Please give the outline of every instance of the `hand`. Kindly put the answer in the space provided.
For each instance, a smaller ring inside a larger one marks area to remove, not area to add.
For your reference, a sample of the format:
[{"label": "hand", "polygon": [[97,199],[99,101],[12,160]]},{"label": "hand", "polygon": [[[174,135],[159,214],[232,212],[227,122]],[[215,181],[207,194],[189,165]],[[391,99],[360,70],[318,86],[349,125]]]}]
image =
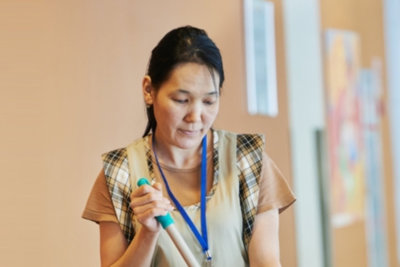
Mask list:
[{"label": "hand", "polygon": [[139,222],[148,230],[152,232],[158,232],[161,227],[155,217],[165,215],[173,209],[173,208],[169,200],[162,195],[162,187],[160,183],[156,183],[152,186],[148,185],[143,185],[136,189],[131,195],[131,199],[130,206],[132,209],[134,214]]}]

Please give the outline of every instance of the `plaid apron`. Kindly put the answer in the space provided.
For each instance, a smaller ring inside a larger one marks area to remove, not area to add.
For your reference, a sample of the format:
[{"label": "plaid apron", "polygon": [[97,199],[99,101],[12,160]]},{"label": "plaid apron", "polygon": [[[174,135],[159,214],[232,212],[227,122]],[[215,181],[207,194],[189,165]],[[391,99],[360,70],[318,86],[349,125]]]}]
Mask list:
[{"label": "plaid apron", "polygon": [[[243,242],[247,251],[251,236],[257,209],[259,189],[259,182],[262,166],[262,155],[264,144],[264,139],[262,135],[254,134],[236,134],[219,130],[213,130],[213,145],[214,185],[218,183],[219,161],[218,151],[220,143],[225,143],[219,141],[222,136],[228,135],[236,137],[236,165],[239,171],[239,195],[243,220]],[[109,152],[102,155],[104,170],[107,184],[115,211],[116,217],[129,244],[134,237],[135,231],[132,224],[132,211],[129,206],[132,189],[130,179],[127,150],[126,147]],[[154,178],[154,172],[151,154],[151,149],[149,145],[149,135],[135,141],[143,143],[149,176],[149,178]]]}]

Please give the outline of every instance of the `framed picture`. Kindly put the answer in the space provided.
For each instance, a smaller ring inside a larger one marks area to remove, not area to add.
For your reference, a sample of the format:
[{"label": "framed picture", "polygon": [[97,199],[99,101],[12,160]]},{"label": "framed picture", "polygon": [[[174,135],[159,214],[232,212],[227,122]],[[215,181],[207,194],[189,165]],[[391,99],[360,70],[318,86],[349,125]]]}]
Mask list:
[{"label": "framed picture", "polygon": [[360,72],[361,60],[360,38],[357,33],[349,31],[330,29],[325,32],[326,47],[325,52],[326,74],[326,102],[328,155],[329,165],[332,226],[336,228],[345,227],[357,221],[365,219],[365,175],[366,171],[365,160],[365,146],[363,140],[363,132],[362,121],[360,116],[362,100],[360,92],[361,80]]},{"label": "framed picture", "polygon": [[276,116],[278,113],[277,88],[276,65],[275,38],[274,8],[273,3],[261,0],[244,0],[244,19],[245,41],[246,72],[247,90],[247,96],[248,112],[251,114],[256,114],[272,116]]}]

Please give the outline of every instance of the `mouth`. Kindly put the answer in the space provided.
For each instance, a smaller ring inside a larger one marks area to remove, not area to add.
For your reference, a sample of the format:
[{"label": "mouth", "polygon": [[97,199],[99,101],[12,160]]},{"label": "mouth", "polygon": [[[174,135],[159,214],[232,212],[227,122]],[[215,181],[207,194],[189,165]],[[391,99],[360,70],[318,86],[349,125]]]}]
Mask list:
[{"label": "mouth", "polygon": [[200,134],[201,132],[201,130],[188,130],[180,129],[179,131],[184,134],[190,136],[195,136]]}]

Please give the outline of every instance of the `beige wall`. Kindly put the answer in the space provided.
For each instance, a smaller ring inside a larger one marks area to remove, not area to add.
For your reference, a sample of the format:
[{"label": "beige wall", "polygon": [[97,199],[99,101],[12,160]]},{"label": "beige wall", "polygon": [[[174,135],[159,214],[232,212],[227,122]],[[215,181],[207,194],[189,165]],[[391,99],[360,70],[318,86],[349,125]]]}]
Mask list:
[{"label": "beige wall", "polygon": [[[358,33],[360,37],[361,57],[361,67],[370,69],[373,58],[378,58],[382,60],[383,66],[383,79],[384,99],[387,98],[385,62],[383,16],[383,1],[379,0],[327,0],[321,2],[321,13],[322,29],[334,28],[350,30]],[[335,266],[347,267],[360,266],[367,266],[367,260],[365,222],[359,222],[348,227],[333,230],[333,237],[334,243],[333,245]],[[388,114],[384,111],[382,119],[382,134],[384,173],[384,182],[387,222],[386,229],[388,236],[388,244],[389,266],[399,266],[396,259],[396,243],[394,209],[394,198],[393,194],[394,180],[392,170],[392,163]],[[387,106],[387,99],[383,104]]]},{"label": "beige wall", "polygon": [[[290,176],[290,156],[288,132],[281,7],[279,1],[275,1],[277,10],[277,42],[280,108],[280,114],[276,119],[247,116],[245,109],[245,88],[242,15],[241,1],[196,1],[192,0],[156,1],[75,1],[4,1],[0,3],[0,120],[1,124],[0,159],[1,178],[0,197],[2,216],[0,224],[0,266],[98,266],[98,227],[79,218],[94,180],[101,167],[100,153],[124,145],[141,134],[145,126],[144,111],[140,91],[140,85],[151,49],[165,32],[176,26],[190,24],[205,28],[220,47],[223,55],[227,76],[223,94],[221,114],[215,126],[229,130],[267,133],[267,150],[276,161],[285,175]],[[293,208],[281,215],[282,258],[283,266],[295,266],[294,227]]]}]

